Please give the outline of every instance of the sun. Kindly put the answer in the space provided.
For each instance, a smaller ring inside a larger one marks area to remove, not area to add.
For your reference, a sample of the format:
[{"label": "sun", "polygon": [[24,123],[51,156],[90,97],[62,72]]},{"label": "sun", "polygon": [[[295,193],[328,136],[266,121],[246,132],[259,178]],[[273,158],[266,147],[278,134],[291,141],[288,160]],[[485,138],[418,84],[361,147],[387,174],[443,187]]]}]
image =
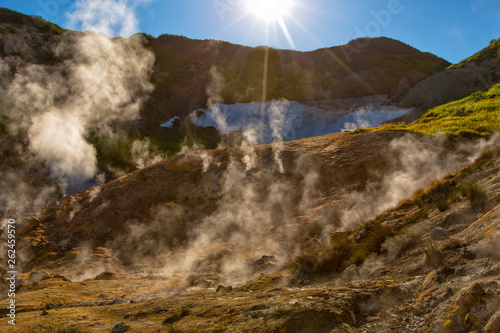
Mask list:
[{"label": "sun", "polygon": [[248,11],[252,13],[261,19],[268,21],[276,21],[281,19],[288,14],[293,4],[293,0],[246,0],[246,4]]}]

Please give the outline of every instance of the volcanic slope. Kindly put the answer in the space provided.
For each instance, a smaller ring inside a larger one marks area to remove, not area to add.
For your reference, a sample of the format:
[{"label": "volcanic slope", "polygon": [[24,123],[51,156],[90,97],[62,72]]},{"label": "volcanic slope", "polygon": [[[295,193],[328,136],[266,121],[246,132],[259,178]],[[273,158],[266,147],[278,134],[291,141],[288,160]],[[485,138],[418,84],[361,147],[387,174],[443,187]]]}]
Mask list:
[{"label": "volcanic slope", "polygon": [[[126,220],[140,219],[140,210],[146,201],[153,207],[161,202],[180,200],[191,207],[204,207],[205,213],[212,211],[204,201],[211,200],[221,202],[224,198],[210,192],[204,177],[215,175],[214,166],[232,172],[229,160],[246,156],[240,148],[205,152],[213,159],[203,167],[203,158],[197,153],[175,157],[102,186],[98,194],[96,189],[79,194],[38,215],[34,229],[24,233],[18,249],[31,258],[24,273],[18,277],[25,283],[17,287],[17,328],[18,332],[48,332],[62,329],[86,332],[109,332],[115,327],[127,327],[142,332],[175,331],[208,332],[218,331],[301,332],[380,332],[425,331],[454,332],[473,330],[498,333],[500,260],[498,254],[500,186],[500,155],[498,149],[489,150],[472,164],[448,176],[365,224],[326,234],[329,241],[311,247],[284,267],[269,256],[250,262],[256,277],[240,286],[215,288],[219,283],[232,282],[225,277],[227,271],[216,273],[223,259],[237,253],[237,243],[225,244],[225,250],[211,256],[205,247],[202,252],[207,256],[196,262],[186,274],[168,275],[169,263],[150,260],[144,252],[142,259],[129,265],[115,255],[119,244],[126,245],[128,257],[136,257],[138,246],[126,243]],[[307,156],[331,172],[318,170],[321,194],[304,222],[297,218],[297,228],[314,225],[321,219],[313,213],[336,199],[345,207],[350,197],[341,190],[349,187],[343,179],[349,178],[349,184],[368,194],[369,183],[381,178],[377,173],[404,169],[404,159],[391,152],[391,142],[410,141],[412,149],[434,152],[443,163],[442,168],[455,169],[471,156],[466,145],[460,146],[464,154],[458,156],[441,146],[454,142],[433,142],[426,138],[402,131],[331,135],[284,144],[283,162],[291,161],[294,156]],[[279,170],[264,169],[272,163],[272,145],[254,147],[259,161],[254,171],[245,171],[245,176],[268,171],[279,177]],[[150,216],[142,221],[142,242],[152,238]],[[168,221],[166,217],[163,227],[152,232],[167,242]],[[113,198],[116,205],[108,217],[103,201]],[[301,184],[299,174],[286,169],[285,177],[292,177],[294,184]],[[194,184],[196,196],[183,196],[180,191]],[[181,256],[187,244],[181,242],[170,256]],[[270,232],[279,241],[286,228],[277,228]],[[95,274],[78,278],[77,266]],[[86,248],[77,242],[78,237],[89,240]],[[109,271],[96,276],[98,267]],[[6,328],[8,318],[1,318],[0,323]],[[72,280],[56,274],[64,271]],[[298,186],[285,194],[300,192]],[[178,174],[176,182],[167,175]],[[119,240],[106,244],[105,238]],[[355,156],[341,151],[357,151]],[[426,169],[427,156],[421,167]],[[7,299],[0,304],[6,309]],[[266,200],[265,192],[258,192]],[[342,171],[342,177],[333,177]],[[172,193],[179,193],[177,200]]]},{"label": "volcanic slope", "polygon": [[[495,329],[497,324],[499,263],[497,250],[499,221],[497,217],[499,160],[497,150],[486,153],[474,164],[432,186],[394,209],[379,215],[448,172],[455,172],[494,143],[460,143],[444,138],[423,136],[411,132],[394,130],[359,134],[341,133],[278,144],[190,153],[177,156],[63,200],[57,205],[19,223],[18,254],[24,268],[17,296],[18,330],[42,332],[73,328],[91,332],[108,331],[120,325],[144,332],[169,331],[225,331],[348,332],[359,328],[370,332],[411,330],[422,332],[432,327],[441,332],[458,331],[466,327]],[[44,308],[48,314],[40,317]],[[6,326],[7,317],[0,320]]]},{"label": "volcanic slope", "polygon": [[[477,154],[472,145],[459,154],[450,150],[454,142],[441,142],[443,138],[430,138],[405,131],[384,131],[371,133],[351,134],[334,134],[284,143],[189,153],[172,157],[152,166],[121,177],[104,185],[82,192],[74,197],[67,197],[57,205],[18,223],[24,235],[27,269],[47,267],[63,270],[76,249],[111,248],[115,256],[127,265],[176,249],[207,246],[205,238],[239,248],[241,239],[248,243],[243,252],[257,252],[253,255],[278,255],[286,248],[285,253],[295,253],[288,240],[295,240],[295,226],[302,224],[334,230],[349,228],[393,206],[433,180],[466,164]],[[259,244],[265,236],[275,237],[267,249],[263,244],[251,251],[253,245]],[[317,230],[310,233],[315,237],[323,237]]]}]

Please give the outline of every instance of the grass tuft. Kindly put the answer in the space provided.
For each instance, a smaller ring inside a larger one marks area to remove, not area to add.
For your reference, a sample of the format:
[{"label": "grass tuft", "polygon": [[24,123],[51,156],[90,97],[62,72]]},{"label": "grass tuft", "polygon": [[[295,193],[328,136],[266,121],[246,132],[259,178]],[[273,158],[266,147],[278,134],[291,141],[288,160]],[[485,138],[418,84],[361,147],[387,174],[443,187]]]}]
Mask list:
[{"label": "grass tuft", "polygon": [[165,318],[163,322],[163,325],[170,325],[171,328],[173,328],[172,324],[173,324],[178,321],[187,316],[190,315],[191,311],[188,307],[184,307],[179,310],[173,313],[172,313]]},{"label": "grass tuft", "polygon": [[463,182],[460,186],[460,190],[463,196],[467,198],[470,202],[472,207],[477,209],[484,210],[486,205],[488,201],[488,196],[485,190],[473,183],[469,182]]}]

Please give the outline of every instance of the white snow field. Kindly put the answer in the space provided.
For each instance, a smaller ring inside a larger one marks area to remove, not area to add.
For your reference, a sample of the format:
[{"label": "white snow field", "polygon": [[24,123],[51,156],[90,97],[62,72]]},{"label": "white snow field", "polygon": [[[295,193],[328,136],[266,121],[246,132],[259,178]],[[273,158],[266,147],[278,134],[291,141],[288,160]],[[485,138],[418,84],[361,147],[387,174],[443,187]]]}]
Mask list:
[{"label": "white snow field", "polygon": [[385,106],[380,103],[361,106],[351,110],[326,110],[292,101],[272,101],[263,103],[249,103],[228,105],[224,104],[217,104],[210,108],[198,111],[190,115],[192,122],[201,127],[214,127],[222,133],[227,134],[233,131],[242,131],[244,135],[252,144],[263,144],[275,141],[287,141],[322,135],[330,133],[378,126],[387,121],[400,117],[411,110],[390,106]]}]

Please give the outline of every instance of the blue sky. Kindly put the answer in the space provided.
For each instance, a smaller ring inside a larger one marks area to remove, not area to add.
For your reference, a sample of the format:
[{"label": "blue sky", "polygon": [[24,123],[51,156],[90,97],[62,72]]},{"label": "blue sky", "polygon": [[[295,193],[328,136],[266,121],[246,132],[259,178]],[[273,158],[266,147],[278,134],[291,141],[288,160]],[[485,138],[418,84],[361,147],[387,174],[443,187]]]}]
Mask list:
[{"label": "blue sky", "polygon": [[[272,22],[266,30],[266,22],[247,12],[245,0],[129,0],[128,4],[134,4],[138,22],[137,30],[157,36],[163,33],[181,35],[197,39],[218,39],[250,46],[255,46],[267,44],[279,48],[292,48],[304,51],[313,50],[321,47],[341,45],[357,37],[366,36],[372,37],[385,36],[400,40],[420,50],[433,53],[451,62],[456,63],[483,48],[493,39],[500,38],[500,0],[308,0],[295,0],[289,14],[283,18],[291,39],[287,38],[279,24]],[[1,0],[0,5],[27,14],[39,15],[46,19],[66,28],[76,28],[69,24],[68,13],[72,11],[76,0]]]}]

